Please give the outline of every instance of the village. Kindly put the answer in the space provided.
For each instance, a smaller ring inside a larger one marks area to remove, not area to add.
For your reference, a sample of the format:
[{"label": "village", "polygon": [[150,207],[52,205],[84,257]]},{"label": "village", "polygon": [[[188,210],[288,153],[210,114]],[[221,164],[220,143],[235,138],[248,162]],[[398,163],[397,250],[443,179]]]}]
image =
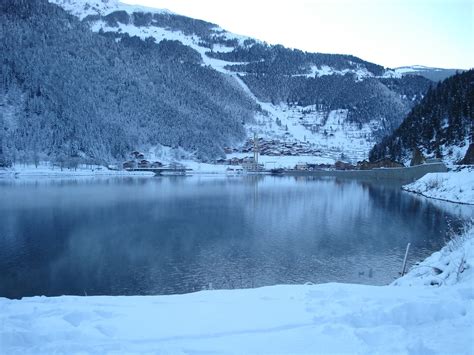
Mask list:
[{"label": "village", "polygon": [[[343,154],[336,160],[332,162],[312,163],[307,161],[309,157],[321,157],[321,152],[313,148],[309,143],[268,140],[254,136],[253,140],[249,139],[239,148],[224,147],[226,158],[220,158],[209,163],[214,166],[227,166],[224,172],[232,174],[247,173],[281,174],[297,172],[348,171],[366,171],[375,169],[406,168],[403,163],[384,158],[371,162],[364,160],[353,163],[345,160]],[[130,152],[129,160],[123,162],[122,169],[126,171],[150,171],[159,174],[164,172],[170,174],[185,174],[194,170],[179,161],[167,162],[149,159],[145,153],[138,151]],[[409,166],[418,166],[424,164],[443,164],[439,159],[426,159],[420,151],[415,151]],[[294,165],[276,166],[274,161],[263,163],[261,157],[266,158],[270,157],[279,158],[293,157],[298,160]],[[109,166],[109,168],[120,170],[117,166]],[[302,161],[298,161],[299,156]]]}]

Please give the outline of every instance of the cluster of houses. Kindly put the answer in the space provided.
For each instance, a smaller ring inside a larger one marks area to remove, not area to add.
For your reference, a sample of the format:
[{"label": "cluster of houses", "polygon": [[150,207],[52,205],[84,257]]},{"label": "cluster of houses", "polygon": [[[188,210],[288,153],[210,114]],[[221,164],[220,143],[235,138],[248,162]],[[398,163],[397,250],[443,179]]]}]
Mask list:
[{"label": "cluster of houses", "polygon": [[[326,169],[345,170],[370,170],[376,168],[397,168],[404,167],[403,163],[396,162],[386,158],[374,162],[370,162],[366,160],[360,161],[355,165],[341,161],[336,161],[335,164],[322,164],[300,163],[296,164],[293,170],[304,171],[322,170]],[[247,166],[255,163],[253,157],[247,156],[242,158],[236,157],[228,159],[220,159],[216,161],[217,164],[233,166]]]},{"label": "cluster of houses", "polygon": [[[293,170],[304,171],[322,170],[326,169],[345,170],[370,170],[376,168],[397,168],[404,167],[403,163],[396,162],[386,158],[374,162],[370,162],[366,160],[360,161],[355,165],[346,162],[340,161],[336,161],[335,164],[322,164],[300,163],[296,164]],[[234,166],[246,166],[250,164],[254,163],[254,158],[249,156],[241,158],[235,157],[228,159],[219,159],[216,163],[218,164]]]},{"label": "cluster of houses", "polygon": [[[275,156],[287,156],[310,155],[316,155],[321,152],[315,148],[309,143],[303,142],[299,142],[282,141],[274,139],[268,140],[262,138],[258,138],[258,147],[260,155]],[[237,149],[225,148],[224,151],[228,154],[235,152],[241,152],[246,153],[253,152],[255,143],[254,139],[248,139],[244,144],[242,148],[238,150]]]},{"label": "cluster of houses", "polygon": [[130,160],[127,161],[123,163],[122,168],[127,170],[128,169],[135,169],[154,168],[158,168],[163,166],[162,162],[157,161],[151,162],[145,159],[145,155],[143,153],[136,151],[135,151],[130,154]]},{"label": "cluster of houses", "polygon": [[243,165],[254,162],[254,158],[249,156],[247,156],[242,158],[234,157],[227,159],[218,159],[216,162],[216,164],[223,165],[230,165],[234,166],[239,165]]},{"label": "cluster of houses", "polygon": [[373,162],[370,162],[366,160],[360,161],[355,165],[346,162],[338,161],[333,165],[336,170],[370,170],[380,168],[401,168],[406,167],[402,163],[394,161],[388,158],[383,158]]},{"label": "cluster of houses", "polygon": [[378,168],[401,168],[405,166],[401,163],[397,162],[387,158],[385,158],[372,162],[366,160],[360,161],[355,165],[346,162],[338,161],[333,166],[335,170],[370,170]]},{"label": "cluster of houses", "polygon": [[382,159],[372,162],[370,162],[366,160],[360,161],[358,162],[356,167],[355,168],[359,170],[370,170],[376,168],[400,168],[404,167],[404,164],[392,160],[387,158],[382,158]]},{"label": "cluster of houses", "polygon": [[323,170],[327,169],[344,170],[369,170],[377,168],[400,168],[405,166],[402,163],[396,162],[386,158],[373,162],[369,162],[366,160],[360,161],[355,165],[346,162],[340,161],[336,161],[334,165],[326,164],[314,164],[300,163],[295,166],[294,170],[303,171]]},{"label": "cluster of houses", "polygon": [[[366,160],[360,161],[355,165],[347,162],[337,161],[333,165],[327,164],[322,164],[300,163],[296,164],[293,170],[302,171],[309,171],[330,169],[341,170],[369,170],[377,168],[400,168],[405,166],[401,163],[384,158],[374,162],[370,162]],[[304,147],[304,143],[283,143],[276,140],[266,141],[259,138],[259,150],[261,154],[270,155],[269,152],[273,152],[273,155],[317,155],[315,150],[310,152]],[[143,153],[135,151],[130,154],[130,160],[123,163],[122,168],[126,170],[135,169],[160,168],[165,165],[158,161],[147,161]],[[234,157],[227,159],[220,159],[215,162],[216,164],[234,166],[239,166],[248,171],[264,171],[263,165],[256,162],[254,156],[247,156],[245,157]],[[247,153],[253,152],[254,146],[253,141],[247,141],[245,146],[240,150]],[[225,148],[226,153],[231,153],[236,151],[235,149]],[[175,164],[169,167],[176,168],[182,167],[181,164]],[[292,149],[290,154],[281,148]],[[274,147],[279,147],[280,150],[276,151]]]},{"label": "cluster of houses", "polygon": [[294,170],[299,171],[306,171],[323,170],[332,168],[333,166],[329,164],[321,164],[303,163],[299,163],[295,165]]}]

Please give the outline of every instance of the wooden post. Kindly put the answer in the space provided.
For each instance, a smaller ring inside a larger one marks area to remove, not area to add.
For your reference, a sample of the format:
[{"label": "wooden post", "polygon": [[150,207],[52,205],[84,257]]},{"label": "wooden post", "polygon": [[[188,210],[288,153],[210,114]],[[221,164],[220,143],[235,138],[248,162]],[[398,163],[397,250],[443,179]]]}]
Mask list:
[{"label": "wooden post", "polygon": [[405,255],[402,268],[401,275],[402,276],[404,276],[406,268],[407,259],[409,251],[409,250],[411,243],[408,243],[407,246]]}]

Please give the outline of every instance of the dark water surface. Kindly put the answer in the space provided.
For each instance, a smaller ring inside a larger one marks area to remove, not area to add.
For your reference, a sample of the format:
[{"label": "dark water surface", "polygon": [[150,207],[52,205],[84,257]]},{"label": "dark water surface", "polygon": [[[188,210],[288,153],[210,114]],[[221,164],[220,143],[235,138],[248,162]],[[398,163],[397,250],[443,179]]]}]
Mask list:
[{"label": "dark water surface", "polygon": [[0,296],[15,297],[38,295],[120,295],[184,293],[209,288],[241,288],[278,284],[340,282],[383,284],[391,282],[399,273],[407,243],[411,242],[410,263],[424,258],[443,246],[450,223],[455,228],[461,224],[459,215],[426,199],[401,191],[399,186],[347,180],[282,177],[252,177],[240,178],[189,177],[133,178],[90,180],[0,182]]}]

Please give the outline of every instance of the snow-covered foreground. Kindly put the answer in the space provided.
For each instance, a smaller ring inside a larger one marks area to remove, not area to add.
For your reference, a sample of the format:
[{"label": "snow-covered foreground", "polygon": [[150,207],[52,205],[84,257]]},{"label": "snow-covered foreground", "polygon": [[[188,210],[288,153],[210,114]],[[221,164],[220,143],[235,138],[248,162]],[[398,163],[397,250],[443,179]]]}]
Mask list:
[{"label": "snow-covered foreground", "polygon": [[471,167],[467,167],[460,171],[455,171],[443,173],[431,173],[427,174],[420,179],[402,188],[408,191],[418,193],[424,196],[456,203],[474,204],[474,169]]},{"label": "snow-covered foreground", "polygon": [[111,297],[36,297],[19,300],[0,299],[0,353],[10,354],[19,353],[47,354],[54,353],[135,353],[139,352],[166,353],[355,353],[363,354],[378,353],[424,354],[441,353],[474,354],[474,228],[419,265],[407,275],[390,286],[372,286],[345,284],[297,285],[278,286],[241,290],[204,291],[192,294],[165,296]]},{"label": "snow-covered foreground", "polygon": [[224,291],[209,291],[177,296],[145,297],[80,297],[34,298],[17,301],[1,300],[0,351],[6,354],[21,353],[41,354],[86,352],[102,354],[110,352],[219,353],[326,353],[330,352],[361,353],[466,353],[473,353],[473,290],[467,287],[437,288],[376,287],[340,284],[324,284],[309,286],[278,286],[246,290]]}]

